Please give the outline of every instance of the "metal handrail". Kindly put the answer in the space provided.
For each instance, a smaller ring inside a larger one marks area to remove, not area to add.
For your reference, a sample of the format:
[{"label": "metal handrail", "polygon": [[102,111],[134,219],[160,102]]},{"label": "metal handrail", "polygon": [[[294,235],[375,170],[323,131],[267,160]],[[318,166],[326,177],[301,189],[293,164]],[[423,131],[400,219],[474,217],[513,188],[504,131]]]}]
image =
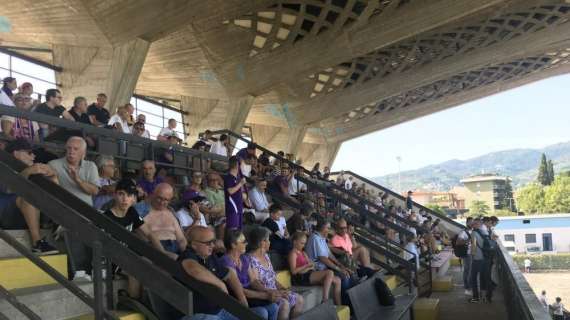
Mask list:
[{"label": "metal handrail", "polygon": [[97,242],[101,243],[102,254],[140,281],[154,292],[162,297],[177,309],[187,314],[192,311],[192,290],[218,303],[223,308],[240,318],[255,319],[261,319],[257,315],[234,299],[212,285],[198,281],[186,274],[181,265],[154,248],[94,209],[58,185],[41,176],[35,175],[28,180],[17,174],[26,166],[4,151],[0,151],[0,173],[5,184],[10,186],[11,190],[45,213],[57,223],[79,236],[80,240],[91,247]]}]

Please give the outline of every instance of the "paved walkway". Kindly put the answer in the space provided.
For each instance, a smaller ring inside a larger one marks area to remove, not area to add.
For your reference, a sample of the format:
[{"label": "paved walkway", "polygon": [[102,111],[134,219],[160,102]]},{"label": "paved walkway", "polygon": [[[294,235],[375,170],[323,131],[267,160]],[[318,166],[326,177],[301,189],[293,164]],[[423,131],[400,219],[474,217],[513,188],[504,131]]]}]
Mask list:
[{"label": "paved walkway", "polygon": [[454,287],[452,291],[448,292],[434,292],[431,297],[440,299],[440,311],[438,320],[503,320],[508,319],[506,309],[504,306],[504,301],[503,294],[500,287],[495,290],[492,304],[484,303],[468,303],[469,297],[464,294],[464,290],[462,282],[462,270],[456,266],[450,268],[448,272],[453,278]]}]

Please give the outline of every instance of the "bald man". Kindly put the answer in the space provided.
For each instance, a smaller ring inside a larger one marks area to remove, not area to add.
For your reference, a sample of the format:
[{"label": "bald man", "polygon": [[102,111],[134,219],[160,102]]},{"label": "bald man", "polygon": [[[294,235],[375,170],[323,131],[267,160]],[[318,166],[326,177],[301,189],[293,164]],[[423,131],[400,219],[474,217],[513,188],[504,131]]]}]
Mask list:
[{"label": "bald man", "polygon": [[[200,226],[196,226],[189,230],[188,235],[189,246],[180,256],[178,259],[184,269],[189,275],[197,280],[214,285],[224,292],[228,294],[228,286],[239,301],[246,306],[248,305],[242,286],[234,270],[223,266],[212,256],[213,248],[216,241],[215,233],[211,228]],[[209,319],[238,319],[196,292],[193,296],[194,316],[200,315],[202,317]],[[261,316],[267,317],[267,313]]]},{"label": "bald man", "polygon": [[162,245],[172,258],[176,259],[179,253],[185,250],[187,245],[187,241],[179,224],[174,214],[169,208],[169,204],[173,197],[174,193],[172,186],[166,183],[160,183],[155,188],[150,200],[150,211],[144,218],[145,224],[148,224],[149,228],[155,237],[159,239]]}]

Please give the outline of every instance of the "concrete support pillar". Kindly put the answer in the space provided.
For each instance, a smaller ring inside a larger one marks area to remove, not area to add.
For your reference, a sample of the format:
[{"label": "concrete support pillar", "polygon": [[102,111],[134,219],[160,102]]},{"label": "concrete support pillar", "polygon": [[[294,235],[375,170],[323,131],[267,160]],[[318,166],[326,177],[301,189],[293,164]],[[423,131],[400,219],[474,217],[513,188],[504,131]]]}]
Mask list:
[{"label": "concrete support pillar", "polygon": [[268,148],[281,132],[282,130],[286,130],[285,128],[270,126],[256,124],[252,124],[252,129],[254,141],[261,146]]},{"label": "concrete support pillar", "polygon": [[286,155],[288,153],[295,155],[296,157],[305,136],[306,130],[307,132],[307,127],[305,126],[301,126],[303,127],[290,128],[289,131],[287,143],[285,150]]},{"label": "concrete support pillar", "polygon": [[[231,98],[229,102],[229,107],[227,111],[228,113],[225,120],[226,128],[238,134],[241,134],[242,129],[251,108],[255,99],[256,98],[248,94],[247,96],[235,98]],[[231,145],[235,145],[237,139],[230,139]]]},{"label": "concrete support pillar", "polygon": [[206,119],[211,120],[215,119],[210,119],[213,111],[220,105],[220,100],[216,99],[209,99],[186,96],[181,96],[181,103],[182,109],[188,113],[185,117],[186,122],[189,126],[187,131],[192,144],[197,138],[199,133],[204,131],[207,129],[220,129],[213,126],[215,121],[205,121]]},{"label": "concrete support pillar", "polygon": [[322,163],[321,164],[323,169],[325,165],[326,166],[331,167],[340,149],[342,142],[334,142],[330,143],[326,143],[325,149],[326,147],[325,156]]},{"label": "concrete support pillar", "polygon": [[114,112],[118,106],[123,105],[129,102],[133,93],[147,54],[150,46],[150,42],[138,38],[113,48],[112,60],[109,80],[107,83],[107,90],[108,100],[107,104],[111,112]]},{"label": "concrete support pillar", "polygon": [[53,45],[53,63],[63,68],[63,72],[56,74],[56,81],[61,84],[64,97],[63,105],[70,106],[75,96],[85,96],[89,101],[93,101],[98,93],[104,92],[108,95],[107,108],[113,113],[118,106],[129,102],[134,90],[150,45],[147,40],[135,39],[114,47],[79,47],[64,45]]}]

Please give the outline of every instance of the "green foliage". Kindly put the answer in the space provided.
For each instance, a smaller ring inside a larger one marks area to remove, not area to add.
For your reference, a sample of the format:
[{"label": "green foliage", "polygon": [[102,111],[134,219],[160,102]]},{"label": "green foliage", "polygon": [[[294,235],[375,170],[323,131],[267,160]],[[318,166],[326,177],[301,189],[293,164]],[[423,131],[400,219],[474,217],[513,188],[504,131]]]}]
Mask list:
[{"label": "green foliage", "polygon": [[526,214],[532,214],[541,213],[545,212],[545,196],[544,187],[537,183],[531,183],[517,191],[517,205],[520,211],[524,212]]},{"label": "green foliage", "polygon": [[495,213],[494,211],[493,215],[498,216],[516,216],[517,214],[517,213],[512,211],[508,209],[501,209],[499,210],[495,210]]},{"label": "green foliage", "polygon": [[524,260],[528,257],[531,262],[531,268],[536,270],[537,269],[546,270],[553,269],[557,269],[568,270],[570,267],[570,253],[558,253],[556,254],[539,254],[533,255],[517,254],[513,256],[513,259],[518,266],[522,269],[524,268]]},{"label": "green foliage", "polygon": [[434,211],[442,215],[446,216],[446,212],[441,206],[434,204],[430,204],[426,205],[426,207],[433,211]]},{"label": "green foliage", "polygon": [[544,186],[551,185],[554,180],[554,172],[552,160],[547,159],[545,154],[543,153],[541,157],[541,161],[538,170],[537,180],[540,184]]},{"label": "green foliage", "polygon": [[553,183],[549,186],[545,188],[545,211],[551,213],[563,213],[570,212],[570,177],[562,177],[558,176]]},{"label": "green foliage", "polygon": [[551,159],[548,160],[547,171],[548,175],[550,184],[553,182],[554,182],[555,176],[553,163]]},{"label": "green foliage", "polygon": [[490,209],[488,205],[483,201],[479,200],[476,200],[471,202],[471,204],[469,208],[469,214],[470,216],[481,215],[487,215],[490,211]]}]

